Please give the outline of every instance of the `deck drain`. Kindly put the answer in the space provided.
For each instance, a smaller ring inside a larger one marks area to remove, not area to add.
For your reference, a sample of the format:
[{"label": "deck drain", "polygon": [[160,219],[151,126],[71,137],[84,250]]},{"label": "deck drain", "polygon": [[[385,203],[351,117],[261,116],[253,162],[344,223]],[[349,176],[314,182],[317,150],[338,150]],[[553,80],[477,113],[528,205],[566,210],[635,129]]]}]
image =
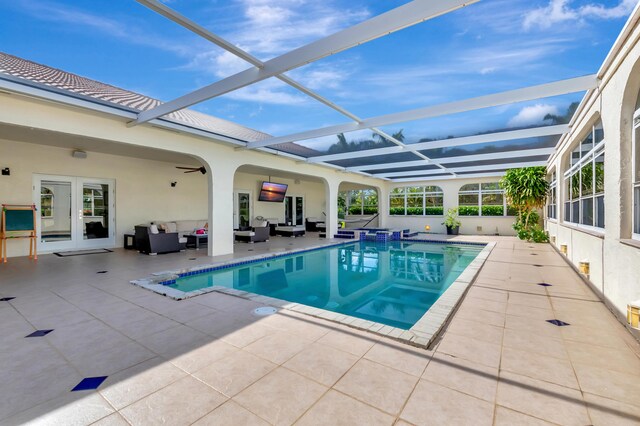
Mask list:
[{"label": "deck drain", "polygon": [[273,307],[260,307],[255,309],[251,312],[255,315],[260,316],[265,316],[275,314],[277,311],[277,309]]}]

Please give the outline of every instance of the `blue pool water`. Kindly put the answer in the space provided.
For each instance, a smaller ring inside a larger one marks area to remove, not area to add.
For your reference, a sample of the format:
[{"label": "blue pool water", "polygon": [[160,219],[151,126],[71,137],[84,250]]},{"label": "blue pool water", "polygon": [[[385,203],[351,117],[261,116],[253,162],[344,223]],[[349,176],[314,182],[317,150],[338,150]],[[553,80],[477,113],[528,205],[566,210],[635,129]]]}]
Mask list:
[{"label": "blue pool water", "polygon": [[170,287],[186,292],[214,286],[223,286],[320,308],[404,329],[410,329],[458,277],[484,247],[480,246],[401,241],[378,243],[371,241],[361,241],[262,261],[177,279]]}]

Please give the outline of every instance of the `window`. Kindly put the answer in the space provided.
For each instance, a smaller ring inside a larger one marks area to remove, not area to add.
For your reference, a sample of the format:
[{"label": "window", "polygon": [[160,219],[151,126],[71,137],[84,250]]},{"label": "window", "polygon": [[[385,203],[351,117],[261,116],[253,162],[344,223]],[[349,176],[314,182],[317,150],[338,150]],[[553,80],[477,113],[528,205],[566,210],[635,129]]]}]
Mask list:
[{"label": "window", "polygon": [[604,152],[605,146],[604,135],[601,123],[599,121],[585,137],[573,150],[568,161],[568,169],[564,174],[566,195],[564,221],[581,226],[600,228],[604,228]]},{"label": "window", "polygon": [[53,200],[54,196],[53,191],[49,188],[42,186],[41,189],[41,201],[40,203],[41,217],[47,218],[48,217],[53,217]]},{"label": "window", "polygon": [[555,171],[548,177],[549,183],[550,181],[549,193],[547,201],[547,218],[552,219],[557,219],[557,176]]},{"label": "window", "polygon": [[83,216],[89,216],[100,217],[104,215],[105,208],[104,205],[104,201],[103,190],[101,185],[99,185],[95,188],[89,187],[85,185],[83,189]]},{"label": "window", "polygon": [[458,195],[458,212],[460,216],[511,216],[517,213],[512,207],[507,205],[506,198],[503,190],[498,182],[492,182],[479,184],[477,183],[463,185],[460,189]]},{"label": "window", "polygon": [[443,192],[441,188],[437,186],[420,186],[418,187],[404,187],[394,188],[391,192],[389,198],[390,207],[389,212],[390,215],[424,216],[442,216],[444,211],[443,204]]},{"label": "window", "polygon": [[638,97],[637,109],[634,115],[633,126],[633,179],[632,177],[633,185],[634,212],[633,217],[633,233],[634,238],[640,239],[640,93]]},{"label": "window", "polygon": [[376,214],[378,211],[378,200],[377,191],[373,189],[367,189],[363,190],[352,190],[340,192],[338,198],[339,210],[341,206],[348,215],[367,215]]}]

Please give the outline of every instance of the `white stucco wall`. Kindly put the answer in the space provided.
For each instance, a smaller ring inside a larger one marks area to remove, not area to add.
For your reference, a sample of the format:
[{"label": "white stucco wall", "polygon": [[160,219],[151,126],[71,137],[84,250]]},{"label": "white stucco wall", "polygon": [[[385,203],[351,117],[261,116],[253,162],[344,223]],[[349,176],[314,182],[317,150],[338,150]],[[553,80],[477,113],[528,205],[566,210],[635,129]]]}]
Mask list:
[{"label": "white stucco wall", "polygon": [[[567,244],[569,261],[577,267],[580,261],[590,262],[590,280],[601,296],[619,317],[625,317],[627,303],[640,299],[640,241],[636,241],[636,247],[631,239],[632,198],[631,191],[631,170],[632,118],[640,88],[640,29],[637,9],[626,31],[612,51],[599,75],[600,81],[599,88],[584,100],[572,122],[571,131],[560,140],[559,148],[549,161],[549,169],[555,168],[558,178],[558,220],[546,220],[545,225],[551,235],[556,237],[556,246]],[[606,144],[605,151],[605,228],[601,230],[586,230],[564,221],[564,201],[567,197],[563,182],[563,175],[567,168],[567,159],[572,149],[579,143],[586,132],[598,119],[602,120]]]}]

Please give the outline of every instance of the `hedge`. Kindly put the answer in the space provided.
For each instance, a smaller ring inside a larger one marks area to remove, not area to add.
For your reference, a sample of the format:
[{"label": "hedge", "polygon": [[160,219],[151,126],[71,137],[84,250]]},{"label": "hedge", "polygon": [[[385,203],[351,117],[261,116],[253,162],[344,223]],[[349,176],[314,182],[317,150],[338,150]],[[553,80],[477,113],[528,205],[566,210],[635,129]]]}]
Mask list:
[{"label": "hedge", "polygon": [[486,206],[482,206],[482,216],[503,216],[504,214],[504,206],[488,205]]},{"label": "hedge", "polygon": [[478,216],[479,214],[479,207],[477,206],[460,206],[458,209],[458,215],[461,216]]},{"label": "hedge", "polygon": [[369,215],[378,213],[378,208],[376,207],[370,206],[366,206],[363,208],[360,206],[351,206],[349,209],[349,214],[352,215]]},{"label": "hedge", "polygon": [[[423,212],[423,207],[407,207],[406,215],[415,216],[442,216],[444,211],[443,207],[426,207]],[[393,207],[389,209],[389,215],[405,215],[405,211],[404,207]]]}]

